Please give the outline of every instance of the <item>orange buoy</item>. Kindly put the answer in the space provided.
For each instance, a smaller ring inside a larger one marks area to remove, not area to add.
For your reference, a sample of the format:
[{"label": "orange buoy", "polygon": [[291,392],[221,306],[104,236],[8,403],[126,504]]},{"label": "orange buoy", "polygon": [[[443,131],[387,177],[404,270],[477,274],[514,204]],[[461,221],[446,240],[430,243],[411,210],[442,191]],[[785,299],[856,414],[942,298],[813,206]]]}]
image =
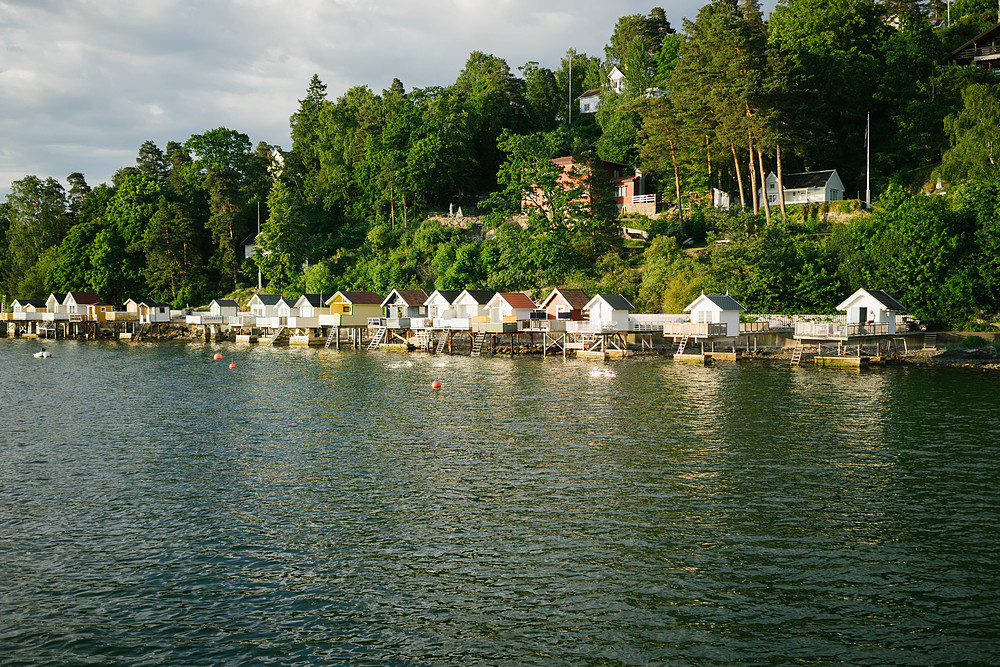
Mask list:
[{"label": "orange buoy", "polygon": [[214,356],[214,359],[217,360],[221,360],[223,357],[224,356],[220,353],[216,353]]},{"label": "orange buoy", "polygon": [[431,385],[433,389],[439,389],[442,387],[442,383],[438,380],[434,380]]},{"label": "orange buoy", "polygon": [[234,369],[236,368],[236,364],[235,363],[231,363],[229,366],[230,369]]}]

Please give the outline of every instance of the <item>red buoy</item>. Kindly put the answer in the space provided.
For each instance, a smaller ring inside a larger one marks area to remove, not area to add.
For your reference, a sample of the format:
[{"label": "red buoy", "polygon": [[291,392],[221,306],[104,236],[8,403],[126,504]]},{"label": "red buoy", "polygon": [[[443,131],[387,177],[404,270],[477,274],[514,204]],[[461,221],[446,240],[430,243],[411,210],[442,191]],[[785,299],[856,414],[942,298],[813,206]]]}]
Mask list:
[{"label": "red buoy", "polygon": [[438,380],[434,380],[431,385],[433,389],[439,389],[442,387],[442,383]]},{"label": "red buoy", "polygon": [[221,360],[223,357],[224,356],[220,353],[216,353],[214,356],[214,359],[217,360]]},{"label": "red buoy", "polygon": [[230,369],[234,369],[236,368],[236,364],[235,363],[231,363],[229,366]]}]

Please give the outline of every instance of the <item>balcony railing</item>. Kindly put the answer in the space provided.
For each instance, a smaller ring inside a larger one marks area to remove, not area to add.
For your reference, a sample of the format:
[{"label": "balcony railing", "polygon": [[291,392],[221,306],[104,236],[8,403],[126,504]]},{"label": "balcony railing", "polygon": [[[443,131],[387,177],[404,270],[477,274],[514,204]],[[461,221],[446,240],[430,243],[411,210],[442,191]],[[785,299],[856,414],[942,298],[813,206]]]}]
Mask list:
[{"label": "balcony railing", "polygon": [[728,325],[724,323],[704,323],[683,322],[679,323],[666,323],[662,326],[664,335],[711,336],[726,336],[728,333]]},{"label": "balcony railing", "polygon": [[822,338],[845,339],[850,337],[871,336],[885,336],[890,335],[889,323],[848,323],[833,321],[810,321],[795,323],[794,337],[807,337]]}]

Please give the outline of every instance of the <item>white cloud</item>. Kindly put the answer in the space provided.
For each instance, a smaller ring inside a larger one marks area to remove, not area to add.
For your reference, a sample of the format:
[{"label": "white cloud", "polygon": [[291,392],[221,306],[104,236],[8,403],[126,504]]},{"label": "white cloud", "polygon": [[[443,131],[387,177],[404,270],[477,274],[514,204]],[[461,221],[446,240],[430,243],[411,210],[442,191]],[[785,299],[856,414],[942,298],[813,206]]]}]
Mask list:
[{"label": "white cloud", "polygon": [[[9,183],[28,174],[61,178],[81,170],[91,185],[108,180],[116,169],[133,164],[140,145],[148,139],[163,147],[168,140],[183,141],[192,135],[221,125],[248,134],[252,141],[290,146],[288,118],[296,109],[313,73],[318,73],[333,100],[352,85],[366,85],[379,92],[398,77],[409,88],[453,83],[473,49],[503,57],[513,69],[532,59],[553,69],[569,48],[600,56],[619,15],[648,12],[656,3],[594,0],[389,0],[82,0],[0,0],[0,197],[9,192]],[[675,28],[698,11],[701,0],[661,2]]]}]

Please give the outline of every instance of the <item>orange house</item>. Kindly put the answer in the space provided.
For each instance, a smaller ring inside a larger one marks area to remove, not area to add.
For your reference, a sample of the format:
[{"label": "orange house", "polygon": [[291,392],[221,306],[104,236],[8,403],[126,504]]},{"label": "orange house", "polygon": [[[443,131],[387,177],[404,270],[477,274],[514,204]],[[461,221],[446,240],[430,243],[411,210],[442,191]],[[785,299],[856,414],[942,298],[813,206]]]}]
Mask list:
[{"label": "orange house", "polygon": [[[613,183],[615,188],[615,200],[619,213],[655,213],[656,195],[645,195],[645,180],[640,170],[633,171],[626,165],[612,161],[597,160],[598,167],[603,170]],[[581,178],[586,166],[575,161],[572,156],[553,158],[552,162],[563,167],[563,181],[570,183]],[[589,201],[589,195],[584,195],[580,200],[585,202]],[[648,206],[641,205],[652,203],[654,211],[650,211]]]}]

